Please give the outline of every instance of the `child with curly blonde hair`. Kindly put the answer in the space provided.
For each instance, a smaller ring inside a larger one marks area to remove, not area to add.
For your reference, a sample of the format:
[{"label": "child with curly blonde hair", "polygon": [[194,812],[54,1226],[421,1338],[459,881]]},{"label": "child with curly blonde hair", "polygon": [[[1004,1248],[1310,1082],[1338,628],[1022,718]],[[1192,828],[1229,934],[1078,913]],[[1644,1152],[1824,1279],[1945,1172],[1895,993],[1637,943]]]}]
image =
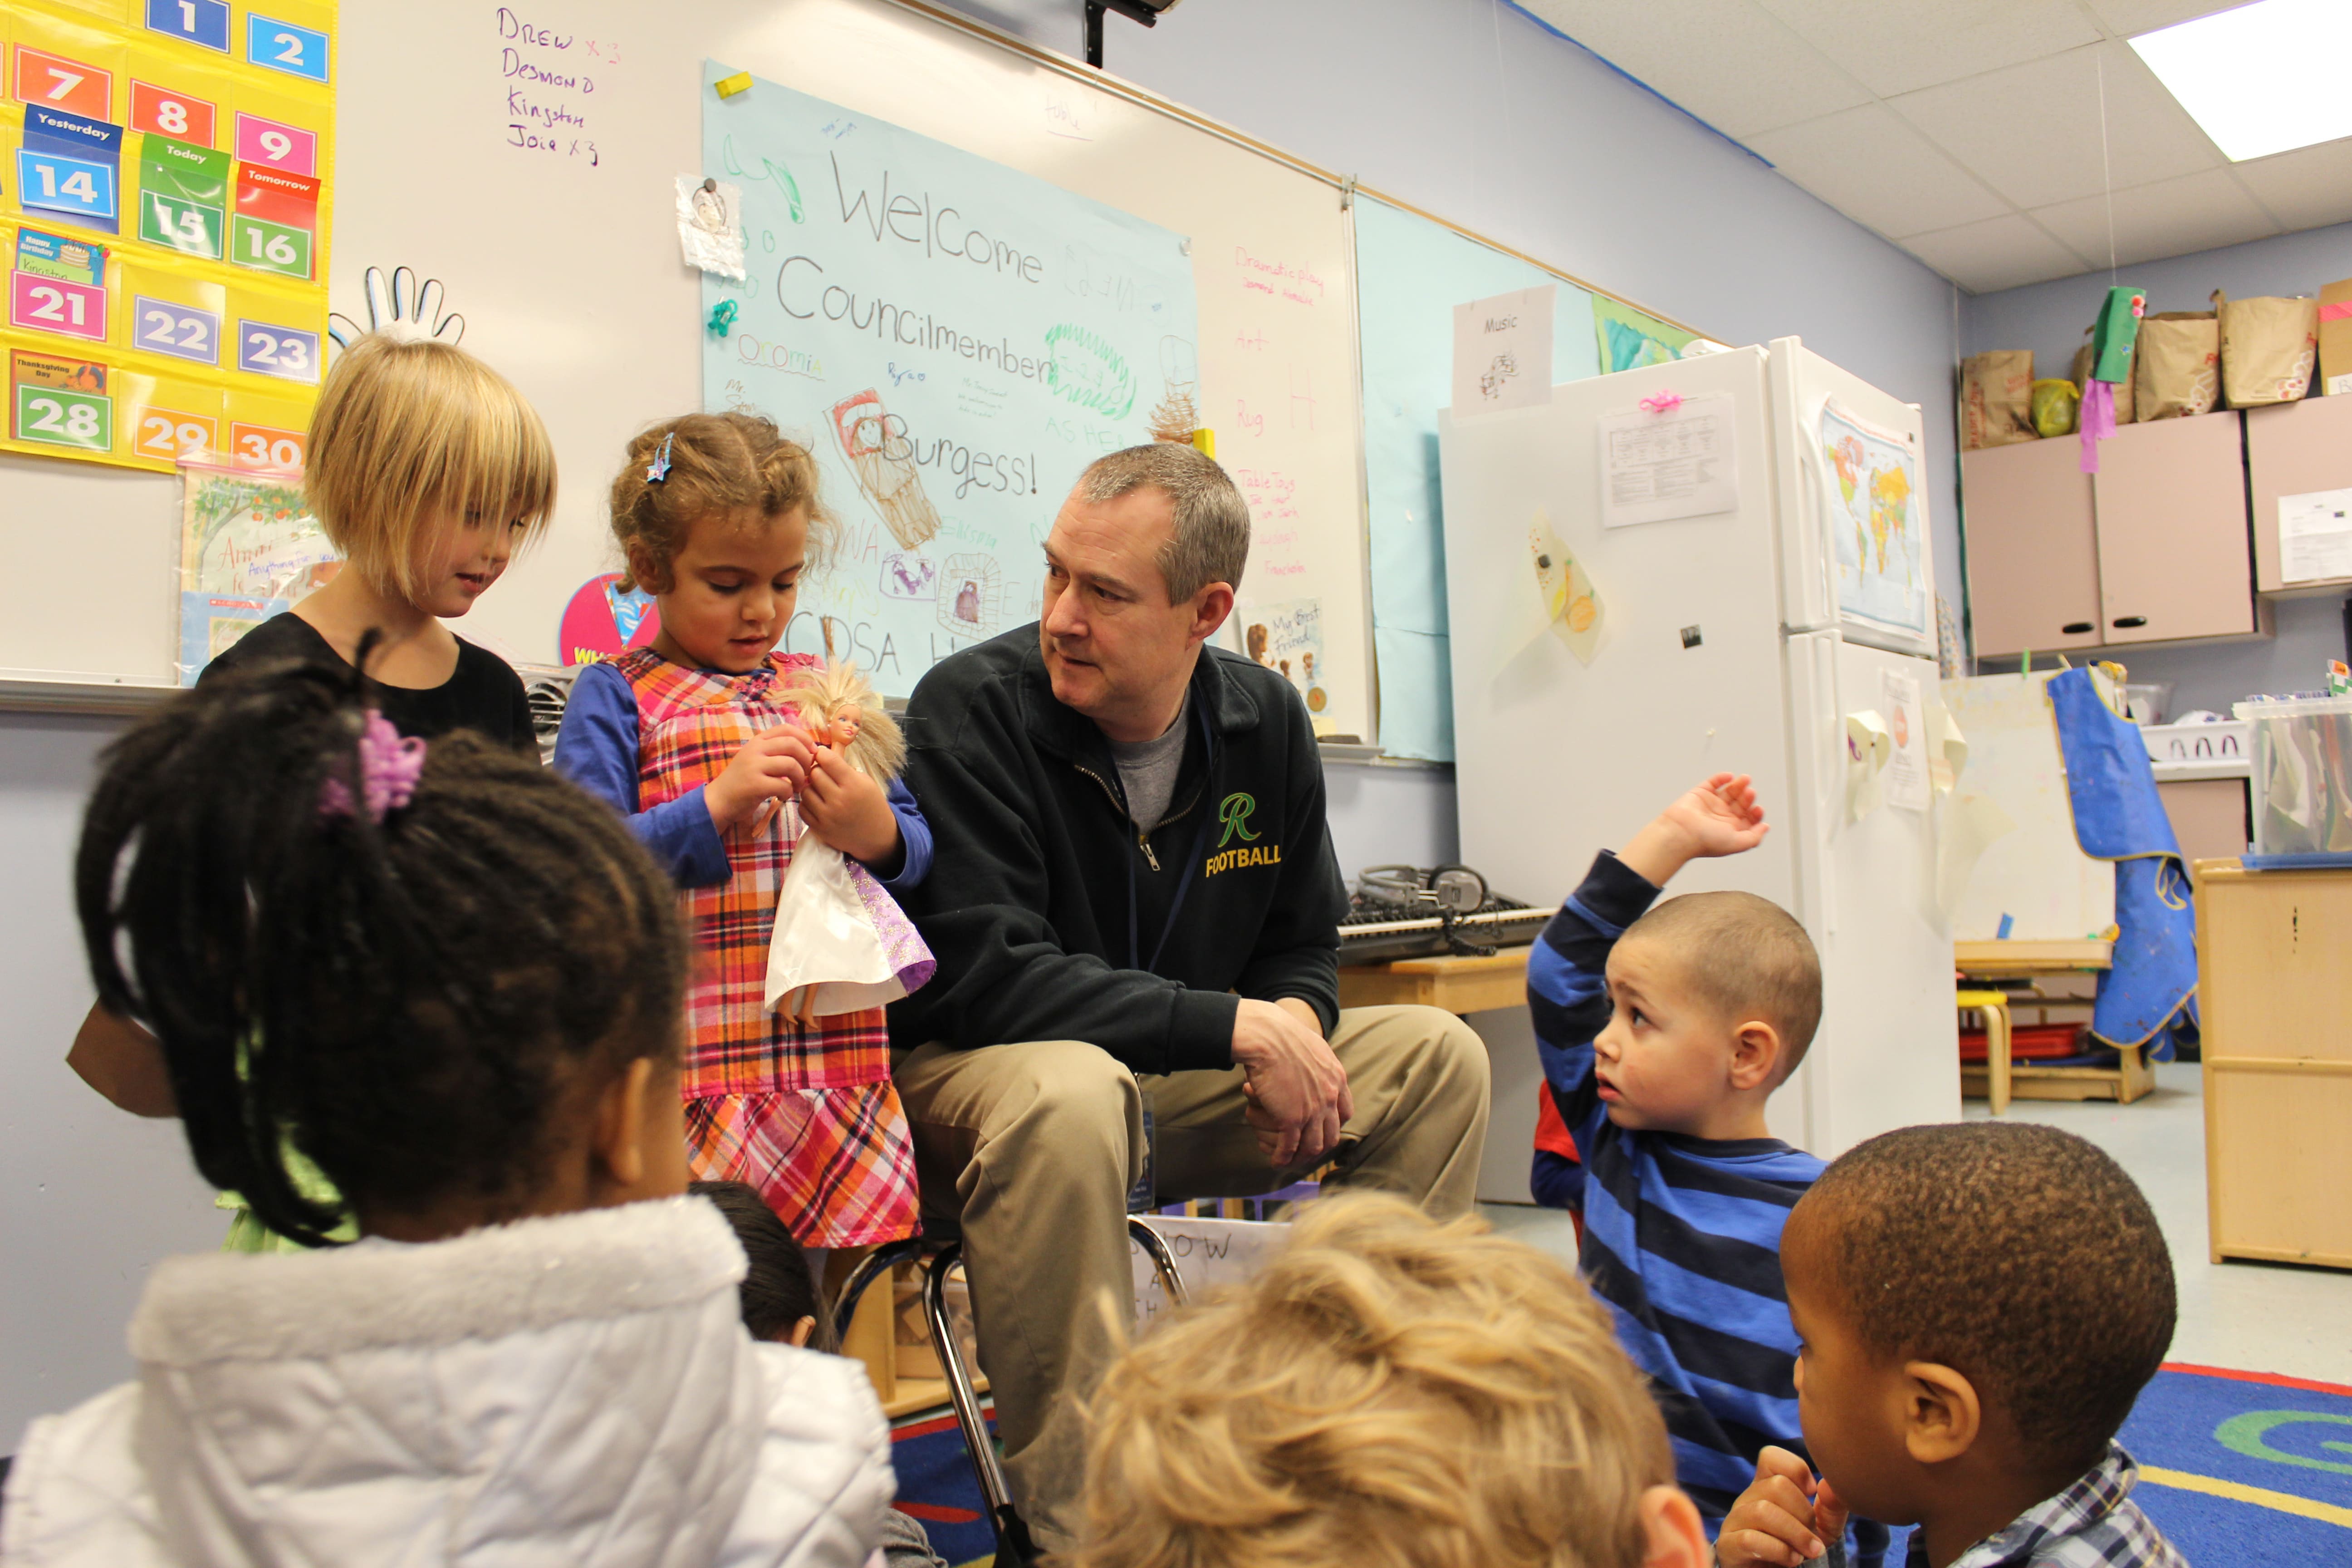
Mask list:
[{"label": "child with curly blonde hair", "polygon": [[815,834],[894,896],[919,884],[929,869],[932,837],[910,793],[855,765],[845,744],[805,730],[794,687],[822,667],[813,656],[780,653],[803,574],[831,531],[812,455],[754,413],[680,416],[639,432],[612,488],[610,514],[629,581],[655,597],[661,625],[654,642],[583,669],[559,734],[554,765],[621,811],[679,887],[699,952],[688,1003],[688,1056],[683,1086],[689,1158],[698,1180],[744,1182],[756,1188],[804,1248],[822,1249],[900,1239],[917,1229],[916,1180],[908,1126],[893,1084],[883,1007],[820,1016],[772,1009],[766,997],[771,940],[786,877],[804,832]]},{"label": "child with curly blonde hair", "polygon": [[1677,1487],[1664,1423],[1601,1308],[1568,1268],[1468,1218],[1439,1225],[1395,1196],[1339,1196],[1308,1208],[1286,1249],[1250,1283],[1178,1313],[1115,1363],[1093,1404],[1079,1568],[1702,1568],[1711,1556],[1696,1506]]}]

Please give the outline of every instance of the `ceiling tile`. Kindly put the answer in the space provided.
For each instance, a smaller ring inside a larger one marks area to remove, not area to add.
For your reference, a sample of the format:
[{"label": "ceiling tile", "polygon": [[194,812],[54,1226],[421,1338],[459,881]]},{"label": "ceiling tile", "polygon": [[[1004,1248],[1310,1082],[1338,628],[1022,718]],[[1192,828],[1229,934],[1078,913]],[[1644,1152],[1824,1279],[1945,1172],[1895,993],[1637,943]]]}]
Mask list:
[{"label": "ceiling tile", "polygon": [[1880,96],[1891,97],[2096,42],[2101,34],[2077,5],[2057,0],[1759,0],[1811,44]]},{"label": "ceiling tile", "polygon": [[2080,274],[2089,264],[2022,216],[2010,215],[1966,226],[1915,236],[1901,242],[1905,248],[1966,289],[1978,294]]},{"label": "ceiling tile", "polygon": [[[2123,266],[2165,258],[2276,234],[2281,228],[2225,170],[2215,170],[2115,192],[2113,200],[2116,261]],[[2105,201],[2099,195],[2036,209],[2031,214],[2067,246],[2103,268],[2108,254]]]},{"label": "ceiling tile", "polygon": [[2242,5],[2250,0],[2088,0],[2094,13],[2120,37],[2126,38]]},{"label": "ceiling tile", "polygon": [[2236,175],[2291,231],[2352,220],[2352,137],[2232,165]]},{"label": "ceiling tile", "polygon": [[1751,0],[1649,0],[1635,7],[1618,0],[1519,0],[1525,8],[1727,135],[1741,138],[1867,102],[1872,93]]},{"label": "ceiling tile", "polygon": [[2132,186],[2220,166],[2225,161],[2183,109],[2126,45],[2109,41],[1893,99],[1889,103],[1958,162],[2021,207],[2041,206],[2098,194],[2105,188],[2099,114],[2103,74],[2107,119],[2105,144],[2116,186]]},{"label": "ceiling tile", "polygon": [[1892,238],[1960,226],[2011,211],[2008,205],[1930,144],[1917,131],[1881,105],[1871,104],[1747,139],[1749,145],[1795,183],[1863,225]]}]

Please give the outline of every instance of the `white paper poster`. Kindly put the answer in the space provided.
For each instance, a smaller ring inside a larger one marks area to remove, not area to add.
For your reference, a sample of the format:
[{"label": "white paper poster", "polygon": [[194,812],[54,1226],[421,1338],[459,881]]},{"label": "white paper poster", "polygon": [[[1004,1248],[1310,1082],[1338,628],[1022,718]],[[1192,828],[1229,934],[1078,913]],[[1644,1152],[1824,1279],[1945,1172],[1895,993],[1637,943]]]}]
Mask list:
[{"label": "white paper poster", "polygon": [[1726,396],[1676,400],[1654,411],[1648,407],[1599,420],[1601,504],[1603,526],[1617,527],[1727,512],[1738,506],[1737,454],[1732,401]]},{"label": "white paper poster", "polygon": [[1453,416],[1457,420],[1475,414],[1545,405],[1550,400],[1557,286],[1546,285],[1454,307]]},{"label": "white paper poster", "polygon": [[1918,679],[1887,670],[1883,673],[1883,699],[1890,746],[1884,775],[1885,798],[1891,806],[1923,812],[1929,805],[1931,788]]},{"label": "white paper poster", "polygon": [[2278,502],[2282,583],[2292,584],[2352,576],[2352,489],[2338,489],[2280,497]]}]

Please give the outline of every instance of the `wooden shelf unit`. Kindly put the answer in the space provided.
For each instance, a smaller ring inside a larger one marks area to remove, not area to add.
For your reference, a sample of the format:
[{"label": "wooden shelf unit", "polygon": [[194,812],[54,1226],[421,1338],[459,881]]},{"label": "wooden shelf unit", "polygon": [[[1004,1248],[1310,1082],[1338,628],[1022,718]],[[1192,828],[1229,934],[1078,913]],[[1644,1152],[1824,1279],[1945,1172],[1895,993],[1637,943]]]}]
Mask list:
[{"label": "wooden shelf unit", "polygon": [[2352,1163],[2347,1163],[2345,1130],[2352,1125],[2352,870],[2248,871],[2233,858],[2195,863],[2210,1253],[2215,1261],[2237,1258],[2352,1268]]}]

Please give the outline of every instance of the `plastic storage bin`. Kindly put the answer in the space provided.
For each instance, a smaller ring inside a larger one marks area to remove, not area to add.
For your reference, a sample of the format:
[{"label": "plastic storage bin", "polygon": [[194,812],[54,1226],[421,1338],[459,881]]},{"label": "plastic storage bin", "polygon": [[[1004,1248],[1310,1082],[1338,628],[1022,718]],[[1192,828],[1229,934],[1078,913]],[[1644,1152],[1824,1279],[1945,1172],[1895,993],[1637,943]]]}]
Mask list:
[{"label": "plastic storage bin", "polygon": [[2251,724],[2252,857],[2326,857],[2352,864],[2352,696],[2255,700],[2233,704],[2234,714]]}]

